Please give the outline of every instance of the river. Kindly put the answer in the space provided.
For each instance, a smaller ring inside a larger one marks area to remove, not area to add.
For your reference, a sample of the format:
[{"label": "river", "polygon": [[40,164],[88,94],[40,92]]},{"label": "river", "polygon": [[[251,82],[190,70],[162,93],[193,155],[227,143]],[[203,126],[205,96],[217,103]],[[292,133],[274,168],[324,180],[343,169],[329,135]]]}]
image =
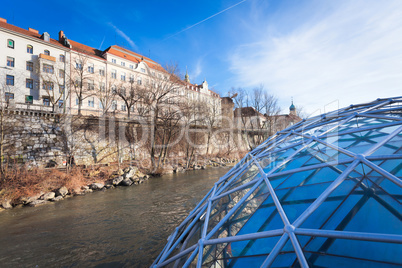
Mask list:
[{"label": "river", "polygon": [[192,171],[185,173],[168,175],[158,178],[153,178],[141,185],[129,187],[121,187],[66,199],[58,202],[33,208],[18,208],[0,212],[0,267],[149,267],[165,245],[168,237],[209,190],[217,180],[229,170],[228,168],[213,168],[205,170]]}]

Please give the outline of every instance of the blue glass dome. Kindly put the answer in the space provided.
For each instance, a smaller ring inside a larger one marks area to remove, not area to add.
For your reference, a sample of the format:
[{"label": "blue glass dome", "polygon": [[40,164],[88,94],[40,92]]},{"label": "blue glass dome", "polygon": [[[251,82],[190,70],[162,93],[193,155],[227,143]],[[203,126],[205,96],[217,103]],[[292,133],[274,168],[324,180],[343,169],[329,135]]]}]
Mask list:
[{"label": "blue glass dome", "polygon": [[152,267],[366,267],[401,267],[402,260],[402,97],[390,99],[379,99],[370,103],[355,105],[306,120],[276,134],[252,151],[215,184],[213,188],[169,237],[167,244],[154,263]]}]

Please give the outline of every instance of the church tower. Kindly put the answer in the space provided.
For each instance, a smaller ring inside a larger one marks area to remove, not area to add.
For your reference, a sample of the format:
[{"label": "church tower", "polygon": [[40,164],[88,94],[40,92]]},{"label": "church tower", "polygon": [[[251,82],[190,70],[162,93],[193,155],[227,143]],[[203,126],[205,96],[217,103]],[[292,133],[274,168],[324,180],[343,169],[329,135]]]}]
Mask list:
[{"label": "church tower", "polygon": [[186,72],[184,80],[185,82],[190,83],[190,81],[189,76],[187,70],[187,66],[186,68]]},{"label": "church tower", "polygon": [[293,103],[293,97],[292,99],[292,103],[290,107],[289,108],[290,111],[289,114],[292,115],[296,116],[297,115],[296,110],[296,108]]}]

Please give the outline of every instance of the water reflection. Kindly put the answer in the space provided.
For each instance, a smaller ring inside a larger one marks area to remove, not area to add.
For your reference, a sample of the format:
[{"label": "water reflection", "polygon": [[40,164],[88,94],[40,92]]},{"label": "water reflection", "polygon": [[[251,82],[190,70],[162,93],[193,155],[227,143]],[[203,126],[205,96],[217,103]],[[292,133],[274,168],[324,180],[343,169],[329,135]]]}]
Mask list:
[{"label": "water reflection", "polygon": [[149,267],[162,249],[168,236],[210,189],[218,178],[227,172],[227,168],[221,168],[190,172],[183,174],[175,174],[153,179],[137,187],[120,188],[72,198],[56,203],[35,208],[24,208],[5,211],[0,214],[0,267]]}]

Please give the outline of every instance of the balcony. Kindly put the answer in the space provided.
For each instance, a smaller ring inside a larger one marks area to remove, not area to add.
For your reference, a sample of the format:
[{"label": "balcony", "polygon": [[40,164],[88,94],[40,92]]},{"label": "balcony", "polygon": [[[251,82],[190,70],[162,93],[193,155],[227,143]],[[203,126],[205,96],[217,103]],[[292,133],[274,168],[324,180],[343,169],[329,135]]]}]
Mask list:
[{"label": "balcony", "polygon": [[39,53],[39,58],[49,60],[55,62],[56,62],[56,58],[51,56],[47,55],[41,53],[40,55]]}]

